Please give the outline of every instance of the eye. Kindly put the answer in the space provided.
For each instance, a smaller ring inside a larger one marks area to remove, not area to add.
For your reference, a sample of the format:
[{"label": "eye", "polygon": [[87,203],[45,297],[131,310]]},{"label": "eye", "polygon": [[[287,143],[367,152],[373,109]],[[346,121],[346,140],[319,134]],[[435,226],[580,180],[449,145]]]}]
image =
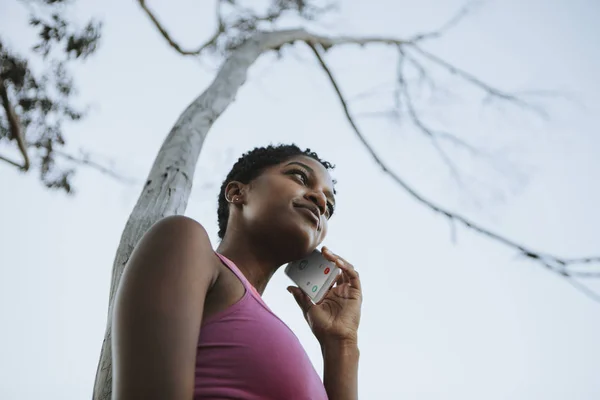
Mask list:
[{"label": "eye", "polygon": [[292,170],[287,173],[290,175],[298,176],[303,185],[306,185],[308,182],[308,176],[304,171],[296,169]]},{"label": "eye", "polygon": [[333,215],[335,206],[330,202],[327,202],[328,218],[329,218]]}]

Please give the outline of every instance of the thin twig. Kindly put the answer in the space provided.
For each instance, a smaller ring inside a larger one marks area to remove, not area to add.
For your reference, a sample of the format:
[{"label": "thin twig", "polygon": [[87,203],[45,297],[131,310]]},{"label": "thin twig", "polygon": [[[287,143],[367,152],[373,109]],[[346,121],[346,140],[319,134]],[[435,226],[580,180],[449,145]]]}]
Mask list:
[{"label": "thin twig", "polygon": [[[314,53],[321,66],[328,76],[338,96],[345,114],[350,124],[358,138],[383,172],[388,175],[412,197],[435,212],[441,214],[449,219],[451,223],[458,222],[470,229],[517,251],[521,254],[547,267],[554,272],[562,275],[563,269],[552,267],[547,261],[565,266],[571,265],[570,260],[538,253],[508,238],[482,227],[459,214],[449,211],[424,197],[385,164],[362,135],[350,113],[346,102],[334,77],[317,50],[316,45],[320,45],[325,50],[338,45],[356,44],[362,46],[369,44],[381,44],[408,47],[425,59],[481,89],[491,97],[501,99],[534,111],[543,116],[548,117],[543,111],[512,94],[492,87],[471,74],[424,50],[418,44],[426,39],[438,36],[444,31],[453,26],[466,15],[464,11],[452,19],[437,32],[419,35],[408,40],[386,37],[355,37],[347,36],[329,37],[312,34],[301,29],[295,30],[272,32],[263,32],[267,34],[289,34],[288,43],[299,40],[306,42]],[[186,55],[197,55],[210,45],[215,43],[219,36],[227,31],[227,27],[219,21],[219,30],[209,41],[198,49],[190,51],[184,50],[174,41],[152,13],[145,5],[145,0],[138,0],[142,7],[171,46],[181,54]],[[577,259],[577,263],[597,263],[599,258],[594,257],[583,259]],[[442,135],[438,132],[438,136],[445,136],[455,143],[461,143],[460,139],[448,134]],[[273,49],[279,48],[282,44],[277,44]]]},{"label": "thin twig", "polygon": [[11,160],[5,157],[0,155],[0,161],[3,161],[8,163],[22,170],[23,170],[23,165],[22,165],[17,162]]},{"label": "thin twig", "polygon": [[379,118],[384,117],[398,120],[400,116],[400,113],[399,113],[397,108],[392,108],[388,110],[376,111],[371,111],[359,113],[354,114],[355,118]]},{"label": "thin twig", "polygon": [[[415,111],[414,104],[411,99],[409,113],[412,109],[413,122],[428,135],[436,136],[468,151],[471,155],[480,157],[484,156],[481,150],[470,144],[464,140],[449,132],[437,130],[433,129],[426,124],[422,120]],[[435,82],[430,78],[422,64],[413,58],[409,56],[399,47],[399,56],[402,57],[403,61],[407,61],[417,69],[421,80],[425,80],[429,82],[430,88],[435,89],[436,87]],[[408,95],[408,85],[406,85],[406,91]]]},{"label": "thin twig", "polygon": [[24,171],[28,171],[30,167],[30,161],[24,139],[24,134],[18,117],[10,101],[7,88],[4,81],[0,79],[0,97],[9,125],[11,135],[11,139],[15,140],[20,151],[23,157],[23,164],[21,165],[4,158],[1,158],[5,161],[18,167]]},{"label": "thin twig", "polygon": [[[397,174],[391,170],[388,166],[378,155],[362,134],[353,119],[343,95],[333,75],[313,43],[307,42],[330,81],[337,95],[347,119],[361,143],[362,143],[377,165],[409,194],[415,199],[435,212],[444,216],[454,222],[459,222],[464,226],[480,234],[496,241],[519,252],[521,254],[544,265],[554,272],[561,273],[556,268],[552,268],[547,262],[547,260],[558,263],[562,265],[567,265],[569,260],[555,256],[538,253],[521,244],[489,230],[481,226],[461,215],[448,210],[436,204],[423,196]],[[576,259],[580,262],[588,262],[592,263],[597,261],[600,257],[591,257],[584,259]]]},{"label": "thin twig", "polygon": [[588,287],[583,284],[582,283],[567,276],[564,276],[565,280],[570,284],[576,289],[586,296],[592,300],[597,302],[600,303],[600,295],[595,292]]},{"label": "thin twig", "polygon": [[80,157],[74,156],[68,153],[58,150],[52,150],[56,155],[75,163],[89,167],[98,171],[106,175],[123,183],[129,184],[133,184],[138,181],[130,177],[126,177],[112,170],[108,167],[101,165],[101,164],[90,159],[89,155],[85,154]]},{"label": "thin twig", "polygon": [[596,272],[576,271],[566,271],[565,274],[571,276],[571,277],[588,278],[600,278],[600,272]]},{"label": "thin twig", "polygon": [[219,16],[219,6],[217,3],[218,28],[216,32],[203,44],[194,50],[184,50],[178,43],[173,40],[171,36],[163,26],[151,10],[147,6],[145,0],[138,0],[140,5],[159,31],[169,44],[172,47],[178,52],[183,55],[192,56],[200,55],[204,50],[215,43],[219,36],[225,31],[221,20]]},{"label": "thin twig", "polygon": [[426,40],[438,38],[449,30],[457,25],[468,15],[473,11],[473,9],[483,3],[482,1],[471,1],[465,5],[449,20],[441,27],[434,31],[418,34],[412,37],[410,41],[416,42],[420,42]]},{"label": "thin twig", "polygon": [[392,91],[389,82],[385,82],[374,87],[368,90],[363,91],[356,94],[351,98],[347,100],[349,104],[362,100],[367,99],[378,94]]},{"label": "thin twig", "polygon": [[[413,58],[405,55],[405,59],[417,70],[418,75],[419,85],[426,83],[428,84],[431,91],[434,92],[441,91],[437,86],[434,81],[427,73],[423,65]],[[401,50],[401,47],[398,49]],[[448,91],[444,91],[445,93]]]},{"label": "thin twig", "polygon": [[567,265],[567,264],[571,265],[578,264],[585,264],[600,263],[600,257],[595,257],[594,255],[594,257],[572,258],[565,258],[557,260],[558,263],[562,265]]},{"label": "thin twig", "polygon": [[398,87],[400,95],[403,99],[410,118],[414,125],[424,134],[429,138],[433,146],[449,169],[452,176],[457,184],[461,187],[463,186],[459,171],[448,155],[438,142],[436,133],[423,124],[415,110],[412,99],[409,92],[408,86],[404,78],[403,63],[405,58],[403,52],[399,49],[399,56],[397,70]]},{"label": "thin twig", "polygon": [[516,104],[537,114],[544,119],[548,119],[548,114],[541,108],[531,104],[512,94],[492,87],[473,75],[455,66],[435,55],[425,50],[413,42],[406,44],[417,53],[451,73],[462,78],[477,87],[483,90],[488,94],[489,98],[498,98]]}]

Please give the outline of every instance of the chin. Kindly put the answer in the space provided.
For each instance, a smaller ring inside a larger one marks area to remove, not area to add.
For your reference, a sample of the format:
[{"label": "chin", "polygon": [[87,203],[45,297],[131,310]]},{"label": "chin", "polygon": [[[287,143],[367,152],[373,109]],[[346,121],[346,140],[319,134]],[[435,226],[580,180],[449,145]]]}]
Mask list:
[{"label": "chin", "polygon": [[301,258],[312,252],[320,243],[319,236],[315,229],[307,225],[289,224],[281,225],[281,229],[277,229],[272,238],[271,243],[276,246],[281,250],[283,256],[290,261],[293,261]]}]

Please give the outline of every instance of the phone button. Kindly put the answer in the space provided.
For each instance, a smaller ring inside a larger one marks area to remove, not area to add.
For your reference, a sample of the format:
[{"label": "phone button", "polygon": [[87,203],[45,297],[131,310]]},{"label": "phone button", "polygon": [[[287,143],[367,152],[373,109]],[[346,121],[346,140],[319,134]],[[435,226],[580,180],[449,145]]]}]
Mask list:
[{"label": "phone button", "polygon": [[318,286],[316,285],[315,284],[312,288],[312,291],[313,293],[317,291],[318,290]]},{"label": "phone button", "polygon": [[326,275],[330,272],[330,268],[328,267],[324,270],[324,274]]}]

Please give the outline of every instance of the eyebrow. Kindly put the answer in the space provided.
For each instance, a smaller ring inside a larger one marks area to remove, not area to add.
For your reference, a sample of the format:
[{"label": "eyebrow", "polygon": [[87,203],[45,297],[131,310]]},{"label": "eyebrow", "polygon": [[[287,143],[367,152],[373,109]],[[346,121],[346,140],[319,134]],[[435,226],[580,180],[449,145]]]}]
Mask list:
[{"label": "eyebrow", "polygon": [[[307,165],[301,162],[297,161],[292,161],[285,165],[287,166],[292,165],[298,165],[304,168],[310,172],[310,173],[315,174],[315,173],[314,169]],[[324,193],[329,200],[335,205],[335,198],[333,194],[330,190],[325,190]]]}]

